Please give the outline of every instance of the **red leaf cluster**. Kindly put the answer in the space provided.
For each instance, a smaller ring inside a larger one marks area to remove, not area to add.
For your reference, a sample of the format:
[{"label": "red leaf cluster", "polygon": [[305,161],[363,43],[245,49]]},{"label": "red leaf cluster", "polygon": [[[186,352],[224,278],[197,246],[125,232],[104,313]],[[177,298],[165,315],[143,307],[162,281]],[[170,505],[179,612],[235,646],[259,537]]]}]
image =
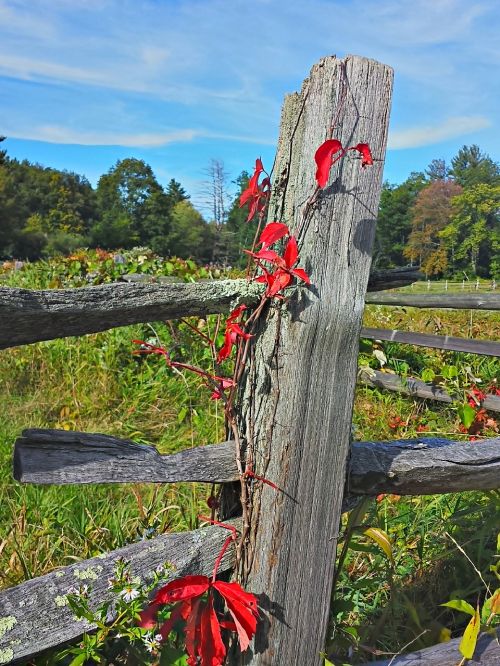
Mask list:
[{"label": "red leaf cluster", "polygon": [[[225,662],[226,648],[222,639],[221,628],[229,629],[237,632],[240,649],[245,652],[256,631],[258,614],[256,595],[247,592],[236,582],[231,583],[210,579],[206,576],[192,575],[173,580],[157,592],[150,606],[141,613],[140,626],[147,629],[155,628],[157,615],[161,606],[174,604],[169,618],[161,626],[159,631],[164,641],[180,620],[184,622],[185,643],[189,666],[220,666]],[[214,590],[222,597],[233,621],[220,619],[214,609],[213,600]]]},{"label": "red leaf cluster", "polygon": [[317,168],[316,175],[316,180],[319,187],[324,188],[328,182],[331,166],[346,155],[347,151],[354,150],[360,153],[362,160],[361,166],[364,168],[369,165],[373,165],[373,159],[369,145],[366,143],[359,143],[355,146],[344,148],[341,142],[335,139],[329,139],[319,146],[315,154],[315,160]]},{"label": "red leaf cluster", "polygon": [[[247,188],[241,195],[239,205],[242,207],[247,204],[249,205],[249,212],[246,222],[250,221],[256,214],[263,215],[270,195],[271,185],[270,179],[263,167],[261,159],[257,158],[253,174],[249,181]],[[266,174],[266,176],[259,185],[259,180],[262,173]]]},{"label": "red leaf cluster", "polygon": [[[262,245],[261,249],[257,252],[246,251],[262,270],[263,274],[254,279],[258,282],[262,282],[267,285],[265,295],[270,298],[276,296],[280,297],[279,293],[292,283],[294,276],[310,285],[310,280],[304,269],[294,267],[299,257],[297,241],[293,235],[289,235],[289,228],[284,223],[272,222],[266,226],[261,234],[258,242]],[[289,237],[282,256],[274,250],[269,249],[270,246],[285,237],[287,234]],[[262,260],[274,265],[275,271],[271,272],[261,264]]]},{"label": "red leaf cluster", "polygon": [[240,324],[236,320],[241,317],[242,314],[246,308],[246,305],[242,304],[231,312],[226,321],[225,339],[223,347],[219,351],[217,360],[219,364],[225,359],[229,357],[232,351],[232,347],[236,344],[238,337],[245,339],[253,337],[252,335],[247,333],[242,329]]}]

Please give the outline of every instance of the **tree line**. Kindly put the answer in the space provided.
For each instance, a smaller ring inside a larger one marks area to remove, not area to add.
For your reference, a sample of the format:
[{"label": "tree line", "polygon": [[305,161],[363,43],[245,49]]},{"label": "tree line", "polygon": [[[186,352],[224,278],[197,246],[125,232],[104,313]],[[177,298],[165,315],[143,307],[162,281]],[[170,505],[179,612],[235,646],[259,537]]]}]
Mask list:
[{"label": "tree line", "polygon": [[418,265],[427,276],[462,278],[466,275],[500,279],[500,167],[476,145],[464,145],[448,166],[442,158],[433,160],[425,172],[414,172],[400,185],[384,184],[380,202],[374,256],[375,264],[381,268],[389,268],[409,264]]},{"label": "tree line", "polygon": [[[202,263],[214,262],[234,265],[243,261],[241,249],[252,244],[254,228],[245,222],[246,213],[238,204],[240,194],[247,186],[249,175],[244,170],[235,182],[236,191],[233,197],[228,196],[227,178],[221,162],[213,160],[208,170],[207,205],[214,215],[208,222],[194,206],[182,185],[173,178],[165,188],[158,181],[150,166],[140,159],[129,158],[119,161],[105,174],[101,176],[95,188],[81,175],[10,158],[4,149],[0,154],[0,257],[32,260],[56,254],[68,254],[81,246],[98,247],[109,250],[139,246],[148,247],[160,255],[194,259]],[[411,264],[420,266],[427,276],[449,277],[469,275],[500,278],[500,166],[475,145],[462,147],[448,165],[441,159],[434,159],[425,172],[413,173],[400,185],[384,184],[379,209],[374,256],[376,267],[387,268]]]}]

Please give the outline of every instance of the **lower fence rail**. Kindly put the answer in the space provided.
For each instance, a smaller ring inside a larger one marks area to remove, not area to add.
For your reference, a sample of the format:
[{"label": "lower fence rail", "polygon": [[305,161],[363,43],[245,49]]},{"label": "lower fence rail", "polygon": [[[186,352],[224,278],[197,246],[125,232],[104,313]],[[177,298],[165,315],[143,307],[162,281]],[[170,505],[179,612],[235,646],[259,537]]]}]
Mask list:
[{"label": "lower fence rail", "polygon": [[[458,666],[461,662],[461,656],[459,649],[460,637],[446,642],[408,654],[398,655],[385,660],[366,663],[364,666]],[[478,664],[482,666],[500,666],[500,634],[497,630],[496,635],[484,634],[479,636],[473,658],[466,661],[467,666],[472,666]]]},{"label": "lower fence rail", "polygon": [[[151,580],[157,567],[165,567],[165,582],[172,578],[190,574],[209,575],[213,572],[214,563],[227,536],[226,530],[210,526],[192,532],[165,534],[146,541],[142,541],[70,566],[58,569],[51,573],[0,592],[0,664],[25,664],[28,659],[47,650],[59,647],[70,641],[76,641],[82,634],[95,628],[89,621],[76,619],[67,603],[66,595],[83,584],[88,584],[89,606],[93,608],[114,597],[109,589],[108,580],[114,575],[118,560],[124,560],[129,563],[131,575],[139,577],[144,581]],[[223,557],[221,572],[233,567],[233,553],[230,548]],[[111,605],[109,621],[114,619]]]}]

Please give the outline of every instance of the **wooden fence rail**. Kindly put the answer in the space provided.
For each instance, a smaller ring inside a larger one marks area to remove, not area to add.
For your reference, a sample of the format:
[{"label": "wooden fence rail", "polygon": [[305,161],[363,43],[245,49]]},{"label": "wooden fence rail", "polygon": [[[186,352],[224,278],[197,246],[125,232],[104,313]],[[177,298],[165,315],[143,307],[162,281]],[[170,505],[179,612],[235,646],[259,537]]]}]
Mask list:
[{"label": "wooden fence rail", "polygon": [[[143,582],[152,579],[153,573],[158,567],[165,566],[165,579],[191,574],[211,575],[216,558],[227,535],[226,531],[217,527],[206,527],[195,531],[162,535],[150,540],[138,542],[61,569],[0,592],[0,616],[2,623],[0,634],[0,664],[26,663],[29,658],[43,651],[77,639],[85,632],[95,628],[89,621],[76,619],[67,604],[65,595],[84,584],[89,585],[89,600],[91,609],[113,598],[113,592],[108,589],[108,579],[113,577],[118,560],[122,559],[129,563],[132,575],[140,577]],[[224,558],[221,572],[234,566],[234,552],[230,548]],[[113,620],[113,611],[111,606],[109,621]]]},{"label": "wooden fence rail", "polygon": [[373,293],[366,296],[366,303],[380,305],[414,307],[418,308],[459,309],[500,310],[500,293],[468,294],[451,294],[447,293],[439,294],[435,294],[425,293],[421,294],[401,293]]},{"label": "wooden fence rail", "polygon": [[[150,282],[125,284],[121,283],[73,289],[32,290],[0,286],[0,349],[58,338],[99,332],[118,326],[192,316],[201,316],[225,312],[241,302],[251,305],[257,302],[262,291],[262,286],[246,280],[215,280],[193,283],[158,284]],[[388,271],[377,271],[372,274],[367,290],[377,290],[410,283],[420,275],[415,269],[402,268]]]},{"label": "wooden fence rail", "polygon": [[[460,638],[456,638],[446,642],[408,654],[396,656],[380,661],[371,661],[363,666],[457,666],[461,663],[459,650]],[[475,666],[479,664],[483,666],[498,666],[500,662],[500,632],[496,631],[496,635],[481,634],[478,639],[474,657],[466,662],[467,666]]]},{"label": "wooden fence rail", "polygon": [[374,340],[381,340],[438,349],[442,350],[500,357],[500,343],[485,340],[471,339],[466,339],[457,337],[400,331],[395,329],[391,330],[365,327],[361,329],[361,337]]},{"label": "wooden fence rail", "polygon": [[[55,484],[74,484],[139,482],[168,483],[186,481],[200,481],[218,483],[235,481],[239,478],[234,456],[235,446],[231,440],[216,445],[192,448],[172,455],[160,455],[156,448],[105,435],[57,430],[28,429],[15,442],[14,465],[14,477],[22,483]],[[468,441],[452,441],[442,438],[423,438],[385,442],[353,442],[348,466],[347,489],[348,494],[375,495],[381,493],[414,494],[438,494],[468,490],[492,489],[497,487],[500,476],[500,438],[484,440],[472,446]]]},{"label": "wooden fence rail", "polygon": [[[414,397],[448,403],[450,404],[456,401],[463,401],[463,395],[454,397],[443,388],[438,385],[424,382],[421,380],[410,377],[402,377],[396,374],[383,372],[369,368],[362,368],[358,374],[358,379],[359,383],[364,384]],[[487,394],[481,402],[481,406],[490,411],[500,412],[500,396]]]}]

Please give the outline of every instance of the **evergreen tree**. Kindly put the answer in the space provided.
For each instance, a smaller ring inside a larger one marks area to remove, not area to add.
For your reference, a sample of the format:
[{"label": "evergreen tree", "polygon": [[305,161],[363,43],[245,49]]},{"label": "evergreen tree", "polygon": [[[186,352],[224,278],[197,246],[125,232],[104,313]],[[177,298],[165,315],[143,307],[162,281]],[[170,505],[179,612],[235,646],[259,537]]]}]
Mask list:
[{"label": "evergreen tree", "polygon": [[488,155],[481,152],[480,147],[475,144],[469,146],[463,145],[451,162],[452,166],[450,173],[454,180],[463,187],[466,188],[482,183],[490,185],[496,185],[500,184],[500,167]]}]

